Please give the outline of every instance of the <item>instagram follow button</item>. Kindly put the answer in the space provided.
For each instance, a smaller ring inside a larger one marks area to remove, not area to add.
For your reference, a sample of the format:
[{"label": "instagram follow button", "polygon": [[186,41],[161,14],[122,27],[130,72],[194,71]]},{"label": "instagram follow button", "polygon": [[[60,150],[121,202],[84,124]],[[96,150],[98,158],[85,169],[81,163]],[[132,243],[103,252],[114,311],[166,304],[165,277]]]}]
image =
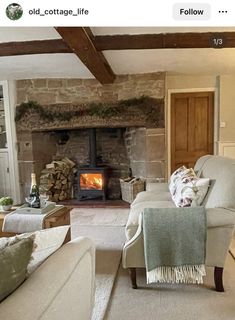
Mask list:
[{"label": "instagram follow button", "polygon": [[173,18],[176,20],[209,20],[211,16],[211,8],[209,4],[207,3],[175,3],[173,6]]}]

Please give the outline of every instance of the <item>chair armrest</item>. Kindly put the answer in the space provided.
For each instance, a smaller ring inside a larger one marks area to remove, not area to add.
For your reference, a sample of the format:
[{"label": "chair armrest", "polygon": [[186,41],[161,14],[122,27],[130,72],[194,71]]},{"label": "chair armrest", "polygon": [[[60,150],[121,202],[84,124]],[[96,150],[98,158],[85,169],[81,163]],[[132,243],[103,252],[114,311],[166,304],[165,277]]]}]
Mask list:
[{"label": "chair armrest", "polygon": [[46,260],[18,289],[0,304],[0,319],[22,320],[43,319],[58,320],[67,319],[69,314],[69,320],[82,319],[86,320],[90,319],[93,304],[94,294],[95,258],[95,251],[93,242],[86,238],[81,237],[69,242],[63,246]]},{"label": "chair armrest", "polygon": [[169,187],[168,183],[164,182],[148,182],[146,185],[146,191],[153,192],[169,191]]}]

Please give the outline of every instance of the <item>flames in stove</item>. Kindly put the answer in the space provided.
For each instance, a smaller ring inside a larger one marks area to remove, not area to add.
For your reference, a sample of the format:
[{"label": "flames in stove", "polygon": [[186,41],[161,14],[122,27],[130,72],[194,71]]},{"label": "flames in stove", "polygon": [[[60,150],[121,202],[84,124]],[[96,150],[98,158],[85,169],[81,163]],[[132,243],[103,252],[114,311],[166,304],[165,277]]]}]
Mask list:
[{"label": "flames in stove", "polygon": [[102,174],[98,173],[83,173],[81,174],[80,175],[80,186],[81,190],[102,190],[103,188],[103,178]]}]

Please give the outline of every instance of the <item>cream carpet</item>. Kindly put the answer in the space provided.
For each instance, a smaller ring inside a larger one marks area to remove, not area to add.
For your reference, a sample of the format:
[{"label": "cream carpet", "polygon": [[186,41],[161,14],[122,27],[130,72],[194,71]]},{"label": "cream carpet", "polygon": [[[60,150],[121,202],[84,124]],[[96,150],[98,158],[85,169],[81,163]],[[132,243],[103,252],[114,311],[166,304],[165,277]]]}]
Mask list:
[{"label": "cream carpet", "polygon": [[227,258],[224,273],[224,279],[225,293],[219,293],[214,291],[213,280],[213,268],[207,268],[207,275],[204,286],[192,285],[165,285],[161,284],[147,287],[145,277],[145,271],[139,270],[137,277],[137,282],[140,288],[135,290],[130,287],[130,281],[127,271],[120,267],[110,302],[104,320],[115,320],[119,319],[134,320],[141,320],[143,319],[154,320],[235,320],[235,261],[229,253]]},{"label": "cream carpet", "polygon": [[126,224],[129,213],[129,209],[127,208],[75,208],[71,210],[71,224],[87,225],[91,225],[112,226],[125,226]]},{"label": "cream carpet", "polygon": [[[90,238],[95,242],[97,247],[96,256],[96,284],[95,303],[92,320],[117,320],[121,319],[132,320],[140,320],[144,319],[155,320],[235,320],[235,261],[230,254],[227,258],[224,273],[224,279],[225,293],[218,293],[214,291],[213,278],[213,268],[208,268],[204,286],[190,285],[157,285],[147,286],[145,276],[144,270],[138,270],[137,281],[140,289],[134,290],[131,287],[128,272],[121,267],[120,263],[123,244],[125,240],[124,232],[124,228],[128,215],[128,209],[116,209],[112,212],[105,209],[95,209],[75,208],[71,217],[71,228],[72,238],[79,236],[86,236]],[[235,253],[235,239],[229,249]]]},{"label": "cream carpet", "polygon": [[[125,214],[126,209],[115,209],[116,212],[109,212],[107,211],[104,213],[110,217],[106,218],[103,213],[104,209],[98,210],[95,214],[93,209],[82,209],[81,211],[76,209],[73,209],[71,217],[71,235],[72,239],[79,236],[83,236],[91,238],[96,245],[96,281],[95,302],[93,312],[92,320],[102,320],[106,311],[117,273],[121,258],[123,244],[125,243],[124,227],[127,217]],[[124,211],[122,217],[121,210]],[[103,220],[104,225],[101,224]]]}]

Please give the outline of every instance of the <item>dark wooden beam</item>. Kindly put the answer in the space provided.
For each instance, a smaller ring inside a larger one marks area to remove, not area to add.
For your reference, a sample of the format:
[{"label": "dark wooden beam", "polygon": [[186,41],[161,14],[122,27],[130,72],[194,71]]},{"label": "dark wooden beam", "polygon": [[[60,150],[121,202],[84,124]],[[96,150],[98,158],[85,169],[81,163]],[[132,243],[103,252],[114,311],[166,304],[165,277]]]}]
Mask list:
[{"label": "dark wooden beam", "polygon": [[75,27],[57,27],[56,29],[66,43],[78,57],[86,66],[99,82],[103,84],[111,83],[115,80],[115,76],[111,68],[102,53],[97,51],[93,43],[93,38],[91,30],[89,28]]},{"label": "dark wooden beam", "polygon": [[61,53],[71,53],[72,51],[62,39],[54,39],[52,40],[46,40],[32,41],[14,42],[0,43],[0,56],[8,56],[23,55],[40,54]]},{"label": "dark wooden beam", "polygon": [[[94,36],[89,28],[79,28],[86,32],[87,40],[93,43],[93,51],[96,50],[95,54],[98,54],[97,51],[109,50],[142,49],[166,49],[173,48],[177,49],[184,48],[210,48],[214,47],[233,48],[235,47],[235,32],[209,33],[179,33],[157,34],[127,35],[95,36]],[[63,39],[53,39],[51,40],[40,40],[28,41],[14,42],[0,43],[0,56],[28,55],[33,54],[67,53],[72,53],[75,51],[69,47]],[[223,42],[221,46],[220,45],[216,46],[214,40],[222,39]],[[108,63],[105,59],[101,54],[101,59],[104,65]],[[88,49],[85,45],[85,51]]]},{"label": "dark wooden beam", "polygon": [[[94,36],[89,28],[79,28],[83,29],[89,39],[93,44],[97,51],[109,50],[142,49],[166,49],[173,48],[177,49],[184,48],[209,48],[216,47],[215,43],[213,40],[218,39],[222,39],[223,41],[222,46],[217,46],[217,47],[230,48],[235,48],[235,32],[209,33],[179,33],[157,34],[126,35],[96,36]],[[0,56],[28,55],[33,54],[68,53],[72,53],[75,51],[69,47],[63,39],[53,39],[51,40],[40,40],[28,41],[14,42],[0,43]],[[107,63],[106,59],[104,63]]]},{"label": "dark wooden beam", "polygon": [[[129,50],[144,49],[169,49],[198,48],[235,48],[235,32],[225,32],[217,33],[209,32],[207,33],[176,33],[156,34],[122,35],[113,35],[95,36],[93,42],[97,50],[101,51],[108,50],[124,50],[131,49]],[[215,41],[222,39],[222,43]]]}]

